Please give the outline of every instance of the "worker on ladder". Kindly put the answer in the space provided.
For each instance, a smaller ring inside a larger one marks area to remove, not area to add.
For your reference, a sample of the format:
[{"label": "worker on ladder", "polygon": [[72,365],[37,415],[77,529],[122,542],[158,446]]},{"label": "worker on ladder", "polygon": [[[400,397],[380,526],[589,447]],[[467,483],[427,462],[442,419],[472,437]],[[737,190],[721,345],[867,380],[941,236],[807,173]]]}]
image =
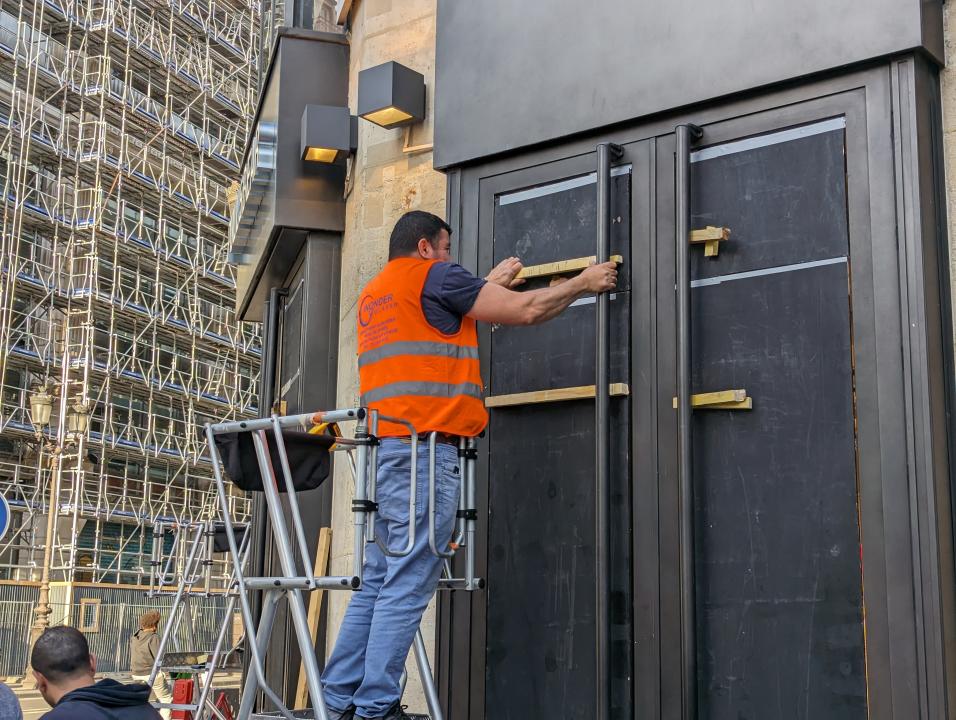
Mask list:
[{"label": "worker on ladder", "polygon": [[[581,296],[612,290],[618,274],[614,263],[594,264],[566,282],[527,292],[514,292],[522,266],[517,258],[507,258],[482,280],[451,261],[451,227],[434,214],[415,210],[400,217],[390,236],[388,264],[360,293],[357,320],[361,404],[386,416],[408,420],[422,439],[437,431],[435,537],[451,538],[459,503],[458,438],[480,435],[487,423],[479,365],[476,321],[514,325],[536,324],[555,317]],[[428,444],[419,445],[415,542],[408,552],[391,552],[404,546],[409,530],[408,484],[411,468],[410,432],[404,425],[383,420],[379,428],[376,534],[378,543],[367,548],[362,589],[353,595],[322,679],[326,701],[332,720],[402,720],[408,717],[401,706],[401,678],[405,662],[425,609],[437,587],[442,563],[429,546],[426,494]]]}]

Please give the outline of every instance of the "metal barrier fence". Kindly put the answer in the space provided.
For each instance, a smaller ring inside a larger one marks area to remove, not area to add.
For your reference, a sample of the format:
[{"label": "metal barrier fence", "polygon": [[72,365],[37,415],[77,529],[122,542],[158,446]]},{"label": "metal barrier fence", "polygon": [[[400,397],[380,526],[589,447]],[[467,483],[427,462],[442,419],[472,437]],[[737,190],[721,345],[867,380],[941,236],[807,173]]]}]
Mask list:
[{"label": "metal barrier fence", "polygon": [[[91,652],[97,659],[97,672],[102,673],[129,672],[129,640],[139,627],[139,618],[149,610],[159,610],[165,623],[170,602],[170,598],[158,598],[153,600],[134,603],[105,603],[88,601],[77,603],[51,605],[50,626],[69,624],[83,631],[89,643]],[[33,623],[35,603],[28,601],[8,601],[0,603],[0,677],[22,675],[28,663],[30,629]],[[195,604],[191,609],[189,620],[178,623],[178,631],[168,651],[189,651],[202,652],[211,650],[224,620],[225,604],[223,597],[203,598],[202,606]],[[233,644],[240,639],[227,633]],[[231,628],[239,624],[230,619]],[[191,626],[192,642],[188,639]]]},{"label": "metal barrier fence", "polygon": [[28,660],[28,654],[30,630],[34,620],[33,610],[35,606],[35,601],[11,600],[0,602],[0,648],[0,677],[20,675],[24,673]]}]

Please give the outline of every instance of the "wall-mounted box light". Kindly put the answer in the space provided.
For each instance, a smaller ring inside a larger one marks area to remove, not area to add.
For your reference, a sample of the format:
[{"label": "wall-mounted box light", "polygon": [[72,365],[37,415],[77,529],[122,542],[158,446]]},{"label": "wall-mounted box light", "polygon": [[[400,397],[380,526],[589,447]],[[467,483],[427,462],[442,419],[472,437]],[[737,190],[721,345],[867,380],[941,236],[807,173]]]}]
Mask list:
[{"label": "wall-mounted box light", "polygon": [[425,83],[423,75],[394,61],[390,61],[381,65],[360,71],[358,82],[358,115],[367,120],[387,129],[410,125],[422,121],[425,115]]},{"label": "wall-mounted box light", "polygon": [[357,118],[350,115],[347,107],[316,105],[306,105],[302,116],[300,138],[302,160],[307,162],[332,163],[341,162],[357,149]]}]

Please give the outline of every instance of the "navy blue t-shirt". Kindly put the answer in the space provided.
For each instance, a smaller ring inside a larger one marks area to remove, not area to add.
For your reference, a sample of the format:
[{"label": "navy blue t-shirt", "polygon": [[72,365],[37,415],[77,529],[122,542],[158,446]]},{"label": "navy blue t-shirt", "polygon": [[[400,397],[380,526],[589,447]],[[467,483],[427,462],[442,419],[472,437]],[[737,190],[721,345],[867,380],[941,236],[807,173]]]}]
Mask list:
[{"label": "navy blue t-shirt", "polygon": [[444,334],[457,333],[461,325],[461,318],[471,310],[480,291],[487,281],[474,275],[459,265],[453,263],[439,262],[430,267],[422,292],[421,300],[424,314],[430,324]]}]

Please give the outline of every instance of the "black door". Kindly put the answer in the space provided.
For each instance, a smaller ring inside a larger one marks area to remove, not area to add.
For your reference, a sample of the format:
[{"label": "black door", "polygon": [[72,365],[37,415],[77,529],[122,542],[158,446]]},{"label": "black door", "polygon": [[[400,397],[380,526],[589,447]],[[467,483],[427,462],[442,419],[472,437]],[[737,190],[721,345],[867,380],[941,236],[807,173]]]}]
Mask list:
[{"label": "black door", "polygon": [[696,409],[693,418],[694,548],[698,717],[725,720],[804,718],[850,720],[867,716],[862,583],[855,431],[852,325],[844,118],[836,117],[701,149],[691,154],[692,227],[729,227],[730,241],[719,243],[717,256],[705,257],[703,246],[691,249],[691,320],[692,392],[745,390],[753,409]]},{"label": "black door", "polygon": [[[489,464],[484,717],[500,720],[552,718],[589,720],[595,716],[595,601],[594,401],[590,398],[545,403],[528,396],[492,408],[487,438]],[[618,291],[611,296],[611,380],[618,395],[612,398],[612,583],[611,596],[613,718],[630,718],[631,631],[630,626],[629,400],[626,396],[629,323],[630,168],[621,166],[612,177],[612,253],[624,256]],[[487,394],[492,405],[509,395],[595,385],[595,302],[587,296],[552,321],[533,327],[494,327],[484,339],[490,361]],[[514,255],[530,266],[589,256],[595,253],[596,187],[593,172],[493,195],[493,263]],[[555,281],[552,276],[527,281],[526,290]]]}]

